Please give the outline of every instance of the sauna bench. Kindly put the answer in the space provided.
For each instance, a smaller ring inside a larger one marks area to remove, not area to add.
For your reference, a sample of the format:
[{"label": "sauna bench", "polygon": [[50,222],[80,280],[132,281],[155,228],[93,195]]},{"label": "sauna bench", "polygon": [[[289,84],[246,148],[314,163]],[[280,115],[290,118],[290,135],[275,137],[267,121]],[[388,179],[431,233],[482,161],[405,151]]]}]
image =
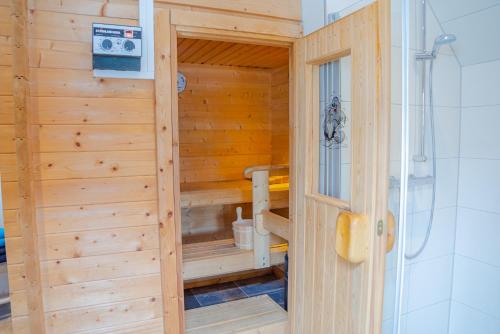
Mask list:
[{"label": "sauna bench", "polygon": [[[204,207],[204,206],[248,203],[252,202],[252,180],[238,180],[236,181],[211,182],[185,183],[181,184],[181,208]],[[271,209],[277,209],[289,207],[288,199],[289,183],[278,183],[270,184],[270,195]]]},{"label": "sauna bench", "polygon": [[251,334],[265,333],[274,334],[283,334],[287,333],[287,312],[285,311],[267,295],[263,295],[200,308],[198,308],[186,311],[186,333],[193,334],[223,334],[228,333]]},{"label": "sauna bench", "polygon": [[[183,277],[184,281],[221,275],[254,269],[254,259],[253,250],[243,250],[235,246],[234,239],[225,239],[212,241],[188,244],[183,244]],[[287,247],[281,239],[277,239],[271,238],[271,266],[284,263],[284,257]]]}]

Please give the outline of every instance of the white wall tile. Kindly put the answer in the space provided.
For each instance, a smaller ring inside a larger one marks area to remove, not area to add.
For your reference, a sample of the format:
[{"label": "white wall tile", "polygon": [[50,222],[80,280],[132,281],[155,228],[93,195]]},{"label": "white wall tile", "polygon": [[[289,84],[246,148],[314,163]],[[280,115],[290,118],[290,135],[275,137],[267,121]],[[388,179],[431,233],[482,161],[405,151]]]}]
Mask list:
[{"label": "white wall tile", "polygon": [[500,214],[495,214],[464,208],[459,208],[458,212],[456,240],[456,253],[460,255],[466,256],[495,266],[500,267]]},{"label": "white wall tile", "polygon": [[462,207],[474,208],[480,210],[500,213],[500,160],[488,160],[470,159],[462,158],[460,165],[460,185],[458,205]]},{"label": "white wall tile", "polygon": [[500,104],[500,95],[498,92],[498,87],[500,87],[500,61],[495,61],[476,65],[466,66],[462,69],[463,90],[462,93],[462,106],[465,107],[476,106],[495,105]]},{"label": "white wall tile", "polygon": [[451,296],[451,292],[453,261],[453,256],[450,255],[435,259],[412,264],[409,273],[410,279],[409,283],[408,304],[408,311],[411,312],[421,308],[435,304],[440,302],[449,300]]},{"label": "white wall tile", "polygon": [[[458,159],[454,158],[455,159],[437,159],[436,164],[437,171],[436,180],[436,208],[443,208],[456,206],[456,202],[458,187],[457,181],[458,179]],[[422,185],[409,190],[409,200],[413,203],[415,212],[429,210],[431,205],[432,185]],[[419,174],[420,176],[427,175],[432,175],[431,164],[430,162],[425,162],[425,170]]]},{"label": "white wall tile", "polygon": [[461,69],[459,64],[454,56],[440,53],[434,62],[433,79],[433,87],[434,105],[437,106],[460,107],[461,99],[461,87],[460,83],[461,77]]},{"label": "white wall tile", "polygon": [[[452,45],[464,66],[495,60],[500,58],[500,43],[494,41],[500,40],[500,22],[498,19],[500,16],[500,6],[498,1],[496,6],[487,8],[481,11],[475,12],[448,22],[443,23],[443,27],[446,32],[455,34],[458,40]],[[476,0],[471,1],[467,1],[475,4]],[[453,4],[448,7],[458,7]]]},{"label": "white wall tile", "polygon": [[439,19],[444,22],[466,15],[491,6],[500,3],[499,0],[452,0],[452,2],[449,0],[428,0],[434,11]]},{"label": "white wall tile", "polygon": [[[435,212],[430,235],[429,240],[421,255],[408,262],[420,262],[426,260],[454,254],[455,234],[456,212],[456,207],[449,207],[451,208],[437,209]],[[429,224],[430,211],[424,211],[422,212],[414,213],[415,219],[412,228],[411,247],[407,247],[407,253],[410,254],[415,252],[420,248],[424,241]]]},{"label": "white wall tile", "polygon": [[499,319],[500,319],[500,267],[496,267],[459,255],[455,256],[454,270],[453,299]]},{"label": "white wall tile", "polygon": [[500,333],[500,319],[496,319],[479,311],[458,302],[452,301],[451,305],[450,324],[449,334],[496,334]]},{"label": "white wall tile", "polygon": [[406,329],[402,334],[448,334],[448,317],[450,306],[449,300],[407,314],[406,317]]},{"label": "white wall tile", "polygon": [[497,130],[500,123],[500,104],[493,106],[487,106],[463,108],[462,113],[462,128],[460,148],[461,148],[461,157],[472,158],[500,159],[500,131]]}]

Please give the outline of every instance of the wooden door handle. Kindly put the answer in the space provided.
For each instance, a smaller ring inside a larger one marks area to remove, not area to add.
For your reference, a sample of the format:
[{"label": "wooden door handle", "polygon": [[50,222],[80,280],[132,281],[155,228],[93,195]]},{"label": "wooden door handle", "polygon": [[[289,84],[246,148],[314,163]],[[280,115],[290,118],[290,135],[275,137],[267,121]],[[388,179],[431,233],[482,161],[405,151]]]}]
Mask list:
[{"label": "wooden door handle", "polygon": [[369,230],[368,217],[365,215],[357,214],[350,212],[341,212],[337,218],[336,231],[336,243],[335,248],[338,255],[347,261],[355,264],[363,262],[368,258],[369,250]]},{"label": "wooden door handle", "polygon": [[395,242],[395,218],[392,212],[388,211],[387,222],[387,237],[386,252],[388,253],[393,249]]}]

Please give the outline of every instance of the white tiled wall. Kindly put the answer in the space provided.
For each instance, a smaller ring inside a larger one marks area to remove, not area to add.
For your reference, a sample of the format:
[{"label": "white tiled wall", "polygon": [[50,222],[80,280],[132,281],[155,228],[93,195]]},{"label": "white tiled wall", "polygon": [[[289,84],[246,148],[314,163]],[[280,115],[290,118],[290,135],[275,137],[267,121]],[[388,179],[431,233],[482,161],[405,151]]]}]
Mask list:
[{"label": "white tiled wall", "polygon": [[[436,143],[436,200],[433,226],[429,241],[422,254],[413,260],[408,260],[405,271],[406,279],[403,296],[404,301],[401,334],[419,334],[424,333],[447,334],[451,302],[456,222],[456,212],[458,189],[460,136],[461,68],[455,56],[449,48],[443,48],[434,63],[434,112]],[[420,21],[421,11],[418,0],[410,0],[410,38],[409,79],[410,127],[410,158],[415,154],[418,143],[416,129],[418,125],[417,115],[422,112],[422,103],[420,94],[421,64],[415,61],[415,55],[420,44],[419,29],[416,23]],[[411,254],[421,246],[425,236],[429,220],[432,190],[431,184],[408,189],[406,253]],[[432,150],[430,134],[430,126],[426,130],[425,140],[428,162],[422,163],[410,161],[410,174],[424,176],[432,174]],[[432,12],[428,7],[427,14],[427,49],[431,48],[435,37],[443,33]],[[393,60],[393,75],[399,78],[398,60]],[[384,329],[385,334],[392,333],[392,329]],[[397,141],[393,137],[393,145],[397,145]]]},{"label": "white tiled wall", "polygon": [[455,257],[450,323],[450,334],[480,333],[485,334],[500,333],[500,144],[500,133],[498,126],[500,119],[500,95],[497,90],[500,85],[500,60],[463,67],[460,157],[459,187]]}]

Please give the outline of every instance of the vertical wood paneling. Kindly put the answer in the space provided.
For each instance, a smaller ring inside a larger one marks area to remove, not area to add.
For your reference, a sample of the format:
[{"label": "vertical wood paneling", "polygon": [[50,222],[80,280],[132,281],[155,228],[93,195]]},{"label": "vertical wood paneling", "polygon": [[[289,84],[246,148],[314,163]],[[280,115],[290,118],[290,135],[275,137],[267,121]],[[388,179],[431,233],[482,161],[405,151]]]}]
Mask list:
[{"label": "vertical wood paneling", "polygon": [[32,146],[34,145],[31,124],[32,106],[30,102],[31,92],[30,88],[31,80],[29,68],[28,41],[28,6],[26,0],[12,1],[13,55],[12,77],[13,81],[12,89],[14,100],[16,149],[19,198],[19,219],[24,242],[23,249],[23,259],[25,268],[26,282],[25,286],[27,299],[27,311],[31,332],[45,333],[45,324],[43,290],[41,281],[38,230],[36,219],[36,195],[35,190]]},{"label": "vertical wood paneling", "polygon": [[[304,119],[297,115],[294,120],[298,142],[306,147],[296,147],[294,151],[294,178],[298,192],[293,195],[298,204],[293,213],[294,224],[293,239],[297,244],[293,249],[297,258],[304,254],[305,260],[292,258],[292,298],[293,305],[291,311],[292,333],[380,333],[383,285],[384,251],[380,249],[386,237],[377,236],[376,223],[380,218],[385,220],[387,188],[387,161],[377,162],[379,158],[387,159],[388,151],[387,133],[389,109],[382,106],[387,98],[388,91],[382,75],[379,38],[381,34],[386,34],[388,30],[381,32],[379,24],[379,4],[375,3],[306,37],[305,44],[305,58],[301,53],[301,44],[297,43],[296,57],[300,57],[295,72],[301,82],[297,83],[296,89],[302,89],[306,96],[297,102],[297,112],[305,114]],[[350,53],[352,60],[352,91],[353,96],[351,140],[353,161],[351,183],[351,203],[319,195],[316,190],[317,156],[314,149],[318,144],[318,109],[319,65]],[[335,249],[335,228],[337,216],[342,209],[368,215],[370,238],[367,245],[371,251],[370,257],[360,264],[351,264],[337,256]],[[304,235],[303,251],[299,234],[302,230]]]},{"label": "vertical wood paneling", "polygon": [[155,17],[155,68],[156,78],[155,82],[156,98],[156,133],[158,200],[159,233],[160,243],[161,265],[161,280],[162,284],[164,328],[167,333],[179,333],[184,331],[182,273],[182,246],[180,226],[180,205],[176,205],[175,196],[179,181],[175,179],[175,167],[174,160],[178,159],[177,150],[174,146],[179,144],[175,141],[177,128],[173,123],[177,121],[173,103],[173,95],[177,87],[172,83],[176,70],[172,71],[171,64],[175,64],[176,36],[172,36],[170,21],[170,10],[159,10]]}]

